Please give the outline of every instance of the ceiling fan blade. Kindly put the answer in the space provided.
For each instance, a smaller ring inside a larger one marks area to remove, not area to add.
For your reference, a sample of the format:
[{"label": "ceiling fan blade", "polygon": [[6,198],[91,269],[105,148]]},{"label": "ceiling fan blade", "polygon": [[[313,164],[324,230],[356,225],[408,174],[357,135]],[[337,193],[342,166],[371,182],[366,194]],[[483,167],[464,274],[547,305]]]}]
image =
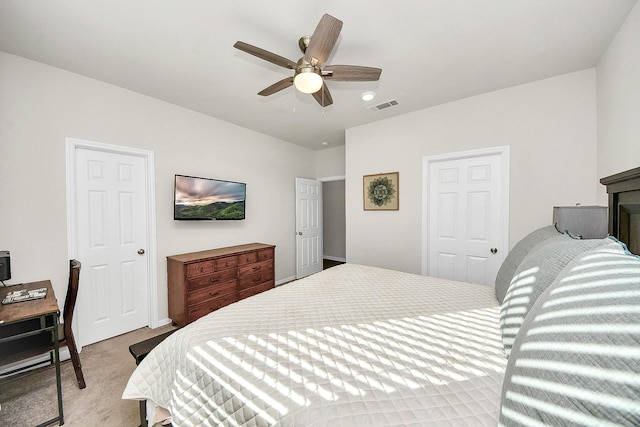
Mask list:
[{"label": "ceiling fan blade", "polygon": [[322,88],[316,92],[311,94],[316,101],[323,107],[326,107],[333,104],[333,100],[326,83],[323,82]]},{"label": "ceiling fan blade", "polygon": [[380,68],[360,66],[341,65],[328,65],[323,68],[322,73],[325,79],[336,81],[378,81],[382,71]]},{"label": "ceiling fan blade", "polygon": [[305,60],[315,66],[321,67],[328,58],[336,43],[342,27],[343,22],[328,14],[324,14],[319,22],[314,32],[310,38],[308,47],[305,52]]},{"label": "ceiling fan blade", "polygon": [[289,87],[293,85],[293,77],[289,77],[275,83],[259,92],[258,95],[267,96]]},{"label": "ceiling fan blade", "polygon": [[234,47],[245,52],[267,61],[280,66],[291,69],[296,69],[297,63],[288,59],[265,50],[243,42],[237,41],[234,45]]}]

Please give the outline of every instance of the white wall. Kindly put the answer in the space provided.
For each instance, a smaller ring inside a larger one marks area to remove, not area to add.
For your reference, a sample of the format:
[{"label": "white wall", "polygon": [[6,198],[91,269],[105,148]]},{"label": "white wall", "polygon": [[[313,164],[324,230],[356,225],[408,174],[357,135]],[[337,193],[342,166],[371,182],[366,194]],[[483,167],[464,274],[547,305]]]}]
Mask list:
[{"label": "white wall", "polygon": [[345,176],[345,146],[340,146],[322,150],[316,152],[316,177],[321,178]]},{"label": "white wall", "polygon": [[[11,250],[13,283],[51,278],[57,297],[64,299],[68,271],[66,217],[65,136],[150,150],[155,153],[158,257],[158,303],[160,320],[167,315],[166,255],[257,241],[276,245],[276,280],[292,277],[295,273],[295,209],[294,178],[315,169],[315,153],[309,150],[170,104],[120,88],[19,57],[0,52],[0,184],[2,199],[0,206],[0,250]],[[232,222],[174,222],[173,217],[173,178],[176,173],[247,182],[247,220]]]},{"label": "white wall", "polygon": [[[637,3],[597,66],[598,150],[598,177],[604,177],[640,166],[640,3]],[[600,185],[599,194],[599,201],[602,205],[607,203],[605,188]]]},{"label": "white wall", "polygon": [[[582,71],[486,94],[430,108],[347,130],[346,155],[346,175],[347,261],[419,273],[421,268],[422,160],[424,156],[481,148],[509,145],[511,157],[510,202],[510,247],[532,230],[551,223],[553,205],[595,204],[596,198],[596,79],[594,69]],[[362,204],[362,175],[399,171],[400,211],[364,211]]]}]

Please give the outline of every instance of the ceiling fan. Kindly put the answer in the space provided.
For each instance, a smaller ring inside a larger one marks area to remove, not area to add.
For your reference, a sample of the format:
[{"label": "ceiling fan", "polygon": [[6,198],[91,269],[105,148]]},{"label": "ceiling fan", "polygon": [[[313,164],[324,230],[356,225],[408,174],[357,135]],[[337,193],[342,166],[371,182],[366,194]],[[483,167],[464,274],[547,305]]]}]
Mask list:
[{"label": "ceiling fan", "polygon": [[259,92],[258,95],[267,96],[294,85],[301,92],[311,94],[318,103],[323,107],[331,105],[333,101],[325,80],[336,81],[375,81],[379,79],[382,70],[378,68],[348,65],[324,65],[336,43],[343,24],[343,22],[328,14],[324,14],[312,35],[301,37],[298,44],[304,55],[296,62],[262,49],[240,41],[234,44],[235,48],[277,65],[294,70],[294,75],[281,80]]}]

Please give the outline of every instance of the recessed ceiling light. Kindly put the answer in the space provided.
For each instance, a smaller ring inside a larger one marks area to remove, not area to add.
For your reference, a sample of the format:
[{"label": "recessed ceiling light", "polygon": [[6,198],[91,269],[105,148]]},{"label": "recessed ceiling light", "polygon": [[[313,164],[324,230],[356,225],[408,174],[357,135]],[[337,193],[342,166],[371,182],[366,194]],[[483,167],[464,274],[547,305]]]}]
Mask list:
[{"label": "recessed ceiling light", "polygon": [[328,142],[324,141],[320,144],[323,146],[328,146],[329,144]]},{"label": "recessed ceiling light", "polygon": [[363,101],[368,101],[372,100],[375,96],[375,92],[368,91],[361,94],[361,97]]}]

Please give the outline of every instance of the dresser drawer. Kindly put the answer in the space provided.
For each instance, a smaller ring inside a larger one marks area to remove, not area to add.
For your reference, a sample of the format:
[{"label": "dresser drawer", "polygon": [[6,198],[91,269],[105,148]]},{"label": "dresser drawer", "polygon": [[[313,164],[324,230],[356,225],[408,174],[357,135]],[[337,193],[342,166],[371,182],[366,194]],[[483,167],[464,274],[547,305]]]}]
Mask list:
[{"label": "dresser drawer", "polygon": [[190,264],[187,265],[187,277],[191,277],[203,274],[212,273],[214,270],[214,260],[209,260],[211,261],[206,261]]},{"label": "dresser drawer", "polygon": [[274,288],[274,281],[270,279],[270,281],[245,289],[240,290],[239,294],[240,300],[262,292],[267,291]]},{"label": "dresser drawer", "polygon": [[224,270],[222,269],[231,268],[235,268],[238,264],[238,260],[236,256],[229,256],[231,257],[227,257],[216,259],[215,262],[215,271]]},{"label": "dresser drawer", "polygon": [[208,287],[188,292],[187,297],[187,305],[189,306],[201,303],[207,300],[225,295],[226,294],[234,294],[235,296],[237,285],[237,280],[233,280],[213,285]]},{"label": "dresser drawer", "polygon": [[238,270],[238,276],[241,278],[248,275],[270,268],[272,269],[273,263],[269,260],[263,261],[239,267]]},{"label": "dresser drawer", "polygon": [[266,281],[273,281],[273,270],[270,266],[264,268],[257,272],[253,274],[242,277],[239,280],[239,289],[241,290],[258,285]]},{"label": "dresser drawer", "polygon": [[236,302],[238,299],[236,294],[227,294],[221,296],[190,307],[188,309],[188,322],[194,321],[201,317],[214,311],[220,308]]},{"label": "dresser drawer", "polygon": [[232,280],[236,278],[236,269],[230,269],[228,270],[223,270],[215,272],[207,275],[191,278],[187,280],[187,290],[190,291],[210,286],[216,284]]},{"label": "dresser drawer", "polygon": [[248,252],[250,253],[246,253],[239,255],[238,256],[238,264],[239,266],[257,262],[258,261],[258,257],[257,252]]},{"label": "dresser drawer", "polygon": [[258,261],[270,260],[274,258],[274,250],[272,249],[265,249],[267,250],[262,250],[257,252]]}]

